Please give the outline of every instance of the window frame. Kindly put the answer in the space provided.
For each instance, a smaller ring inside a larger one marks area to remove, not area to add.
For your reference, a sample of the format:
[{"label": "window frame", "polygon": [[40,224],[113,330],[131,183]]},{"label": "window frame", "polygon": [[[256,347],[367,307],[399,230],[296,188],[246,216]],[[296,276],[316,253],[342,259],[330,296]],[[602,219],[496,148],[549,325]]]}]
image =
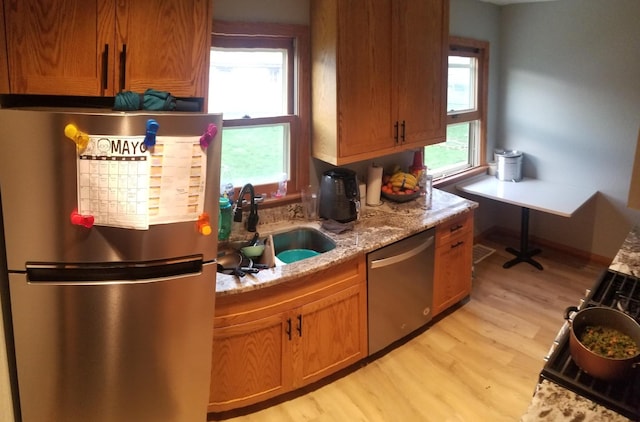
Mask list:
[{"label": "window frame", "polygon": [[476,109],[453,112],[447,111],[446,125],[477,121],[479,122],[477,147],[479,158],[478,164],[454,174],[444,176],[433,183],[442,187],[465,178],[486,172],[487,164],[486,151],[487,139],[487,119],[489,75],[489,42],[480,40],[456,36],[449,36],[449,48],[447,57],[452,55],[459,56],[473,57],[477,58],[476,90]]},{"label": "window frame", "polygon": [[[233,22],[214,20],[210,46],[223,47],[261,47],[286,48],[293,53],[293,60],[289,60],[288,83],[293,89],[289,91],[287,110],[289,114],[284,116],[252,118],[251,123],[255,125],[286,122],[290,124],[290,138],[289,165],[290,171],[286,196],[281,198],[266,198],[262,206],[281,205],[299,200],[301,189],[309,184],[310,148],[310,35],[308,26],[288,24]],[[256,194],[272,192],[277,189],[277,183],[255,185]],[[223,127],[247,126],[247,119],[223,120]],[[240,187],[236,187],[236,193]]]}]

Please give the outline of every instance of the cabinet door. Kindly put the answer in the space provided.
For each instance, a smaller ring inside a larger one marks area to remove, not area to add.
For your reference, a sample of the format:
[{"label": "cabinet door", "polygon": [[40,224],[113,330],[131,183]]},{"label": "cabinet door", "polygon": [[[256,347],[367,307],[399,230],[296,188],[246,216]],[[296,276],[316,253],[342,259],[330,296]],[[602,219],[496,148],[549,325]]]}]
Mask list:
[{"label": "cabinet door", "polygon": [[205,97],[208,81],[208,68],[212,13],[209,0],[154,0],[145,2],[119,1],[116,13],[119,59],[115,83],[119,90],[142,92],[149,88],[170,92],[173,96],[186,97]]},{"label": "cabinet door", "polygon": [[295,388],[318,380],[365,357],[367,353],[366,332],[366,297],[364,289],[364,282],[322,299],[302,306],[294,322],[295,327],[294,334],[299,337],[294,346],[293,353]]},{"label": "cabinet door", "polygon": [[67,0],[63,1],[43,0],[4,0],[10,92],[16,94],[52,94],[101,96],[109,87],[105,85],[113,60],[108,59],[113,50],[109,51],[108,46],[112,44],[114,39],[115,6],[113,0]]},{"label": "cabinet door", "polygon": [[436,248],[434,272],[434,315],[441,312],[462,299],[471,292],[473,248],[473,231],[467,231],[452,239],[450,243],[441,246]]},{"label": "cabinet door", "polygon": [[246,323],[217,328],[214,331],[209,412],[219,412],[255,403],[280,394],[291,389],[291,363],[289,358],[291,343],[287,333],[289,326],[284,314],[279,314]]},{"label": "cabinet door", "polygon": [[394,98],[395,106],[401,127],[401,141],[405,147],[420,146],[444,141],[446,134],[446,121],[448,33],[448,1],[436,0],[400,0],[395,3],[396,7],[394,31],[395,62],[397,69],[394,84],[397,88],[397,94]]},{"label": "cabinet door", "polygon": [[340,157],[347,157],[365,154],[364,158],[375,156],[372,152],[393,148],[394,144],[393,123],[396,121],[391,109],[391,90],[392,66],[391,21],[392,0],[376,0],[348,1],[338,0],[338,60],[337,65],[338,89],[338,131],[339,143],[338,152]]}]

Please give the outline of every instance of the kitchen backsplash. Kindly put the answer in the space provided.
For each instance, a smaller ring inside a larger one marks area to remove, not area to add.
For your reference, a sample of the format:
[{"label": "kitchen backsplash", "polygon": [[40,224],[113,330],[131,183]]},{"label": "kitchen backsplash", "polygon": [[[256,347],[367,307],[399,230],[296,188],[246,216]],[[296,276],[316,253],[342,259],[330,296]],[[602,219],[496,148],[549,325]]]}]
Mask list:
[{"label": "kitchen backsplash", "polygon": [[[257,228],[258,234],[260,231],[261,225],[267,224],[271,224],[287,220],[304,219],[304,215],[303,208],[301,203],[294,203],[283,206],[263,209],[258,207],[259,222]],[[230,239],[238,240],[251,237],[251,234],[246,230],[245,223],[248,212],[243,212],[243,221],[240,223],[236,222],[232,223],[232,229]]]}]

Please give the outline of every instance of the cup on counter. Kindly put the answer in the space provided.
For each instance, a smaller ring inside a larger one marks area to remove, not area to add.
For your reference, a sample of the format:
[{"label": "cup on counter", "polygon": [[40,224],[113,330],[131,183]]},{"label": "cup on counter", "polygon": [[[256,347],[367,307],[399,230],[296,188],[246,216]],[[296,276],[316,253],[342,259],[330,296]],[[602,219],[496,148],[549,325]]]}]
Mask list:
[{"label": "cup on counter", "polygon": [[310,185],[301,189],[301,196],[303,208],[304,215],[307,220],[316,220],[318,217],[318,189]]},{"label": "cup on counter", "polygon": [[496,176],[497,174],[497,162],[493,161],[494,162],[488,162],[488,169],[487,171],[489,176]]},{"label": "cup on counter", "polygon": [[431,209],[432,205],[433,183],[433,175],[427,175],[423,177],[423,186],[421,186],[421,195],[423,195],[424,200],[425,204],[424,205],[424,209]]},{"label": "cup on counter", "polygon": [[359,183],[360,206],[360,213],[364,212],[366,205],[366,194],[367,196],[366,189],[366,184],[364,183]]}]

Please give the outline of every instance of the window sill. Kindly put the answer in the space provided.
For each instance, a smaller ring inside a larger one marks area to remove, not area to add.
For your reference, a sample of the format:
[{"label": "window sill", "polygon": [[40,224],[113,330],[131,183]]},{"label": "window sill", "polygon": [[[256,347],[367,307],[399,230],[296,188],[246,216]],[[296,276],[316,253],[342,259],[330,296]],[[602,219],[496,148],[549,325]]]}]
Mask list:
[{"label": "window sill", "polygon": [[434,180],[433,185],[434,187],[441,188],[446,187],[464,180],[478,175],[487,173],[488,165],[483,165],[481,166],[475,167],[455,174],[453,175]]},{"label": "window sill", "polygon": [[301,197],[300,193],[295,193],[289,194],[281,198],[270,198],[266,199],[259,205],[261,209],[266,209],[284,206],[301,201]]}]

